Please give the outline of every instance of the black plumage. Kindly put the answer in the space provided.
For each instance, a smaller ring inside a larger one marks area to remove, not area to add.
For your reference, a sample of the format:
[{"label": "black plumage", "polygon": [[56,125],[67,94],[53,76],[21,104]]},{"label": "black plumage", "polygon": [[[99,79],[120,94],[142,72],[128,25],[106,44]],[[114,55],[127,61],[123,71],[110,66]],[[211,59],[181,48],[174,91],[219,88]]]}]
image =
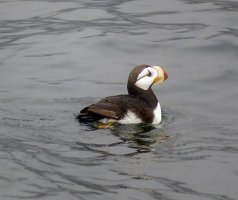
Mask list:
[{"label": "black plumage", "polygon": [[153,119],[153,107],[149,106],[147,102],[140,98],[136,96],[132,95],[116,95],[118,96],[113,96],[107,97],[103,99],[96,103],[84,108],[80,113],[78,117],[78,119],[83,120],[87,120],[92,121],[99,120],[105,118],[107,118],[115,120],[119,120],[123,118],[127,112],[129,110],[137,115],[142,121],[146,122],[151,123]]}]

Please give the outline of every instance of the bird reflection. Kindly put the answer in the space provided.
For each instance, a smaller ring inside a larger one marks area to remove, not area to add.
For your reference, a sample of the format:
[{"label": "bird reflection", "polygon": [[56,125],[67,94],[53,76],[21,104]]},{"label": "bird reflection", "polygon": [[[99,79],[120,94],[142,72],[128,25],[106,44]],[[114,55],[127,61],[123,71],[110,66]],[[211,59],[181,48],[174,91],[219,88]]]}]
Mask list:
[{"label": "bird reflection", "polygon": [[141,152],[145,152],[153,150],[154,143],[155,144],[160,143],[164,141],[169,139],[169,137],[165,130],[165,128],[164,130],[160,124],[160,126],[156,126],[149,124],[134,124],[132,125],[120,125],[116,126],[112,129],[111,130],[112,134],[113,134],[119,137],[123,140],[129,142],[129,147],[137,149],[137,151]]},{"label": "bird reflection", "polygon": [[[163,128],[163,125],[157,125],[147,124],[141,123],[143,124],[132,124],[126,125],[118,124],[114,124],[114,126],[109,129],[106,130],[108,130],[114,135],[118,137],[125,142],[127,142],[129,147],[135,149],[136,149],[137,153],[148,152],[153,150],[154,149],[154,145],[160,143],[164,142],[169,139],[169,136],[165,128]],[[85,127],[86,131],[93,131],[102,130],[96,126],[98,125],[91,122],[87,123],[83,123],[79,121],[80,124],[84,127]]]}]

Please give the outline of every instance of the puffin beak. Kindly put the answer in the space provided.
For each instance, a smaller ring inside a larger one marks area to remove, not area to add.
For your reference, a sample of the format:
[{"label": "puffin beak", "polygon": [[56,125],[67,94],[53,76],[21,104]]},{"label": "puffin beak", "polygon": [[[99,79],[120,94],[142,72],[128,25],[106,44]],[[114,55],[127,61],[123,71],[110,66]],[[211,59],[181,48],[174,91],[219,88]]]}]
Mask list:
[{"label": "puffin beak", "polygon": [[164,74],[164,79],[165,81],[168,77],[168,75],[165,70],[163,70]]},{"label": "puffin beak", "polygon": [[165,70],[158,66],[153,66],[154,69],[156,69],[158,74],[154,81],[155,84],[157,84],[161,83],[167,79],[168,77],[168,75]]}]

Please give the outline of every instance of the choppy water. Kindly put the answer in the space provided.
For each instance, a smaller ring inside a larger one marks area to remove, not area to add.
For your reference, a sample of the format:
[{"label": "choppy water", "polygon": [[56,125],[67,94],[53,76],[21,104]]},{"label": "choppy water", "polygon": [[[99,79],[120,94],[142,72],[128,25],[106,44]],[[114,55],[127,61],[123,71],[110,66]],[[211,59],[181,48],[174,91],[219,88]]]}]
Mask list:
[{"label": "choppy water", "polygon": [[[51,200],[80,199],[84,200],[99,199],[123,199],[206,200],[234,200],[238,198],[238,79],[238,1],[168,0],[123,0],[119,1],[95,0],[76,1],[48,0],[0,0],[0,199],[36,199]],[[163,84],[155,88],[164,112],[163,124],[155,128],[148,126],[120,126],[110,130],[99,130],[80,125],[74,117],[83,107],[105,96],[126,93],[126,83],[128,74],[132,67],[142,63],[165,66],[170,78]]]}]

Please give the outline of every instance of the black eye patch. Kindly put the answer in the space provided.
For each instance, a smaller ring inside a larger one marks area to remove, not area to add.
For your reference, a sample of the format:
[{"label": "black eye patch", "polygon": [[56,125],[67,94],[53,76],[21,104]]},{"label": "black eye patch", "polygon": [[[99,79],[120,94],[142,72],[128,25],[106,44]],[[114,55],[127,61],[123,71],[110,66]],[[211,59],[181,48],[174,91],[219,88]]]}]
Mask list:
[{"label": "black eye patch", "polygon": [[149,73],[148,74],[149,77],[153,76],[152,75],[152,73],[148,70]]},{"label": "black eye patch", "polygon": [[138,79],[137,80],[137,81],[147,76],[151,77],[152,75],[152,73],[148,70],[147,69],[147,73],[143,76]]}]

